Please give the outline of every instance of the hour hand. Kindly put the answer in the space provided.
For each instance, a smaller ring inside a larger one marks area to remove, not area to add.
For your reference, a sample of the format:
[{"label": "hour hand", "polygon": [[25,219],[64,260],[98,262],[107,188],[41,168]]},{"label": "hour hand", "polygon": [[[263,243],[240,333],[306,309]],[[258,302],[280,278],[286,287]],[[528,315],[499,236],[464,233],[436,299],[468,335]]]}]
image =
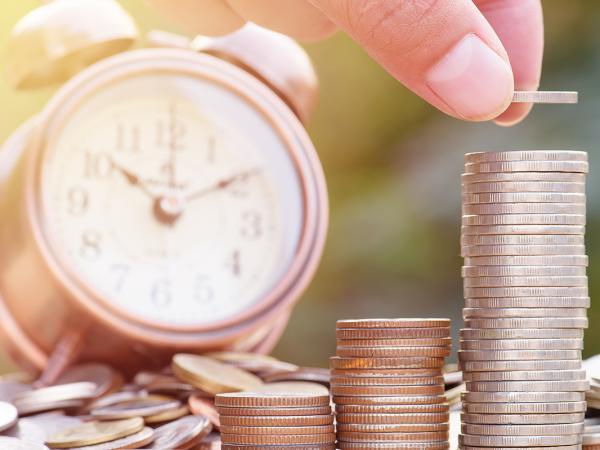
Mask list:
[{"label": "hour hand", "polygon": [[119,171],[130,185],[140,188],[142,191],[152,199],[155,199],[160,196],[160,194],[152,190],[152,188],[145,183],[139,175],[129,168],[117,161],[113,158],[111,158],[110,161],[113,168]]}]

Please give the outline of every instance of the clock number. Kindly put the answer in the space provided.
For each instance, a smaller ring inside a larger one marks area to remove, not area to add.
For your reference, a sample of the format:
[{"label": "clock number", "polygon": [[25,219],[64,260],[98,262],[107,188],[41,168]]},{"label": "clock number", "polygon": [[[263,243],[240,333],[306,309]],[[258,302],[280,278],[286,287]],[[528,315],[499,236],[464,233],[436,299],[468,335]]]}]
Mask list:
[{"label": "clock number", "polygon": [[248,239],[256,239],[261,237],[262,233],[262,216],[257,211],[251,210],[247,210],[242,213],[242,218],[243,224],[240,231],[242,236]]},{"label": "clock number", "polygon": [[101,236],[98,232],[89,230],[83,233],[81,237],[80,255],[87,259],[94,259],[98,258],[101,254]]},{"label": "clock number", "polygon": [[162,279],[155,282],[152,288],[151,295],[152,301],[156,306],[160,307],[164,307],[171,303],[171,285],[170,280],[166,279]]},{"label": "clock number", "polygon": [[214,291],[213,287],[209,284],[210,280],[208,276],[202,275],[198,275],[195,280],[194,287],[194,299],[200,302],[204,303],[212,301],[214,298]]},{"label": "clock number", "polygon": [[129,273],[131,268],[126,264],[112,264],[111,269],[115,276],[115,292],[121,292],[126,279]]},{"label": "clock number", "polygon": [[89,200],[88,192],[84,188],[80,186],[74,186],[69,189],[67,194],[67,198],[68,202],[67,209],[68,213],[76,216],[80,216],[84,214],[88,208]]},{"label": "clock number", "polygon": [[113,165],[109,156],[104,153],[93,153],[87,150],[84,154],[84,176],[89,179],[105,179],[111,176],[113,169]]},{"label": "clock number", "polygon": [[123,152],[128,152],[135,153],[139,152],[140,148],[140,131],[139,126],[136,125],[129,127],[119,123],[116,130],[116,150]]},{"label": "clock number", "polygon": [[182,150],[184,147],[183,140],[187,134],[187,130],[185,126],[177,117],[177,113],[176,104],[174,103],[169,105],[168,114],[168,121],[161,120],[156,123],[156,146],[160,148],[167,148],[173,150]]},{"label": "clock number", "polygon": [[240,277],[241,273],[240,251],[239,250],[235,250],[228,259],[226,263],[226,266],[231,270],[232,274],[236,277]]}]

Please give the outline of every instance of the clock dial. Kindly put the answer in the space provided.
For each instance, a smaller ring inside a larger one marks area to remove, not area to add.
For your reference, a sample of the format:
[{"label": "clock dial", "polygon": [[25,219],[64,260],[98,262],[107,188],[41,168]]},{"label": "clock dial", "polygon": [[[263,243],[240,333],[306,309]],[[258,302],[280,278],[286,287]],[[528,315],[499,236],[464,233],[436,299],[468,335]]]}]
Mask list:
[{"label": "clock dial", "polygon": [[81,102],[47,144],[41,168],[42,209],[46,235],[51,244],[88,288],[110,305],[136,319],[164,326],[204,326],[233,318],[259,301],[282,279],[292,262],[302,233],[304,219],[302,186],[300,176],[284,140],[263,116],[241,97],[212,82],[186,75],[156,73],[121,79],[106,86]]}]

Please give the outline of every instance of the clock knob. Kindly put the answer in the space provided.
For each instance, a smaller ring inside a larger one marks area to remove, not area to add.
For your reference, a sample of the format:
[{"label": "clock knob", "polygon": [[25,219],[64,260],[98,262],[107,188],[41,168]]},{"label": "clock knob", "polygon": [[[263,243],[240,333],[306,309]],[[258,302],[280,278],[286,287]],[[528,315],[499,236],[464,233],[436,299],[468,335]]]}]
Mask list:
[{"label": "clock knob", "polygon": [[22,18],[15,26],[12,31],[7,52],[7,73],[10,83],[18,89],[33,89],[65,81],[85,67],[101,59],[127,49],[138,39],[138,30],[133,20],[123,8],[114,0],[56,0],[47,3],[33,10]]},{"label": "clock knob", "polygon": [[200,36],[194,39],[191,46],[194,50],[211,54],[234,64],[251,73],[265,83],[283,99],[305,125],[308,121],[316,105],[318,94],[318,79],[313,65],[305,50],[294,40],[282,34],[265,29],[253,24],[249,23],[240,29],[228,35],[220,37],[212,37]]}]

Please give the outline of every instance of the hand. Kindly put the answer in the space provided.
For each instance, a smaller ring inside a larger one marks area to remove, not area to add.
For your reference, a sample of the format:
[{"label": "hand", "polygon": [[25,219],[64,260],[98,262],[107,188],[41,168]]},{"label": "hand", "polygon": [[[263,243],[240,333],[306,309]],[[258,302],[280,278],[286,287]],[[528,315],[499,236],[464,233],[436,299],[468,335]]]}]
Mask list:
[{"label": "hand", "polygon": [[193,189],[185,194],[184,198],[187,202],[204,196],[217,191],[226,189],[236,182],[243,181],[260,172],[259,168],[248,170],[220,180],[210,186]]},{"label": "hand", "polygon": [[156,192],[147,184],[142,180],[140,176],[133,171],[122,164],[118,162],[113,158],[111,158],[110,162],[113,168],[119,171],[131,185],[139,188],[148,196],[153,200],[155,200],[160,197],[160,193]]},{"label": "hand", "polygon": [[215,35],[231,32],[250,21],[302,40],[315,40],[325,37],[339,27],[355,39],[366,51],[403,84],[437,108],[457,118],[478,121],[494,119],[498,124],[509,125],[522,121],[532,107],[528,104],[510,104],[514,90],[536,90],[540,81],[543,46],[543,20],[540,0],[177,0],[147,0],[168,17],[179,22],[195,33]]}]

